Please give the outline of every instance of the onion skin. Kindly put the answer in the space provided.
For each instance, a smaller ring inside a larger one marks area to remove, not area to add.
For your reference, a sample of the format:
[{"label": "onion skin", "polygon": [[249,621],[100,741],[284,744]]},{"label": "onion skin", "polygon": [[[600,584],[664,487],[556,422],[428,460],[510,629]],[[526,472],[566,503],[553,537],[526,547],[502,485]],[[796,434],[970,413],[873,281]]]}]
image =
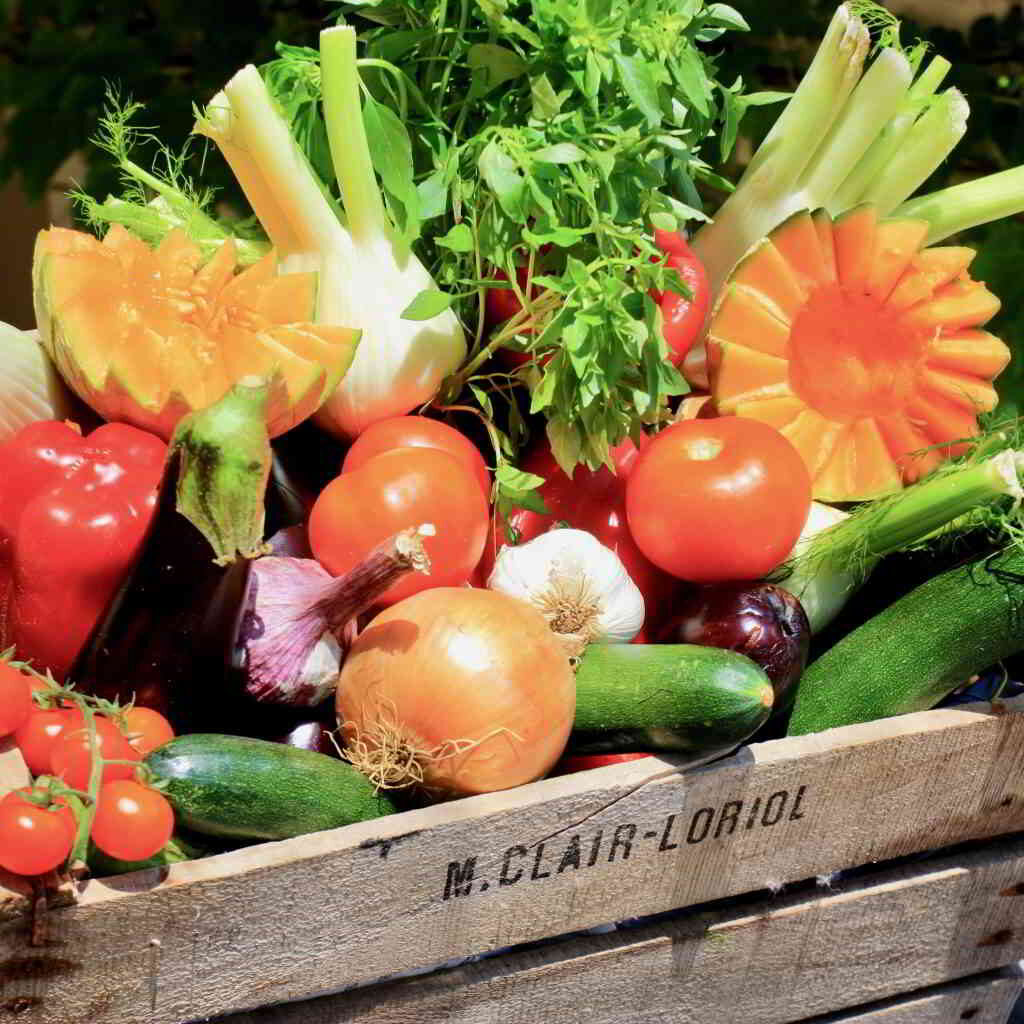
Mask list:
[{"label": "onion skin", "polygon": [[338,717],[347,746],[357,739],[374,750],[373,727],[380,722],[395,724],[406,746],[421,751],[449,750],[456,741],[465,748],[454,755],[419,759],[423,774],[422,789],[432,795],[455,797],[506,789],[536,780],[551,770],[565,748],[575,712],[575,680],[567,655],[540,613],[526,604],[494,591],[458,587],[431,589],[409,597],[379,614],[357,638],[341,670],[337,694]]}]

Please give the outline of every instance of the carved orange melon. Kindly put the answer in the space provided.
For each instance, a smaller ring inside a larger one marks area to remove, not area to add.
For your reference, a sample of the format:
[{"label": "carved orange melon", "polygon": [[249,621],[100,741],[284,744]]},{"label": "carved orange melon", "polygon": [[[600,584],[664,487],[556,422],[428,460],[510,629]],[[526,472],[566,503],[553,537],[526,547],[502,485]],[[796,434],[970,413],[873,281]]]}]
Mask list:
[{"label": "carved orange melon", "polygon": [[977,414],[993,409],[998,398],[991,383],[1011,358],[1004,342],[979,328],[999,310],[999,300],[966,272],[974,251],[963,247],[921,248],[928,230],[925,221],[879,220],[872,206],[861,206],[832,221],[824,211],[797,213],[754,247],[730,275],[711,318],[708,337],[712,396],[720,413],[757,418],[777,428],[797,447],[811,472],[815,497],[827,501],[861,500],[881,496],[917,479],[963,448],[962,442],[978,433]]},{"label": "carved orange melon", "polygon": [[102,241],[85,233],[57,227],[38,233],[33,270],[34,299],[41,340],[68,385],[104,419],[128,422],[168,439],[181,416],[219,400],[243,375],[260,375],[273,379],[267,421],[271,437],[282,433],[312,414],[333,392],[352,360],[360,331],[313,324],[317,282],[314,272],[277,275],[274,252],[237,274],[235,245],[229,239],[203,267],[199,250],[180,229],[172,232],[153,250],[123,227],[113,226]]}]

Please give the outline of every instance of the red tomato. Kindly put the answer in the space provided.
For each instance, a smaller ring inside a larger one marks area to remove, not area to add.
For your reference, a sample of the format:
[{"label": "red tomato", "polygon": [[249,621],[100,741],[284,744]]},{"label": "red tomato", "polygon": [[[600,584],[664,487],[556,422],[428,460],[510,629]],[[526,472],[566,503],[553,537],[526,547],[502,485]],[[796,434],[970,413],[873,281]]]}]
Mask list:
[{"label": "red tomato", "polygon": [[44,798],[49,806],[45,808],[63,820],[73,840],[77,830],[77,825],[73,810],[67,800],[63,797],[52,797],[48,785],[38,782],[33,785],[14,790],[5,795],[0,802],[0,808],[6,803],[31,804],[35,806],[40,806],[30,800],[26,800],[25,796],[39,796]]},{"label": "red tomato", "polygon": [[128,861],[144,860],[160,851],[170,839],[174,828],[174,815],[169,801],[158,791],[131,780],[118,780],[104,783],[99,792],[96,812],[92,828],[91,837],[96,846],[109,856]]},{"label": "red tomato", "polygon": [[477,447],[459,431],[442,422],[421,416],[410,415],[385,419],[370,426],[357,438],[345,456],[342,472],[348,472],[361,468],[372,458],[381,453],[404,447],[437,449],[448,453],[464,464],[477,478],[488,502],[491,489],[491,478],[485,462]]},{"label": "red tomato", "polygon": [[69,827],[63,812],[47,809],[21,799],[6,799],[0,803],[0,866],[19,875],[38,875],[54,869],[66,860],[74,844],[74,829]]},{"label": "red tomato", "polygon": [[[632,442],[627,440],[612,451],[616,474],[605,468],[593,472],[577,465],[572,478],[567,477],[558,466],[548,446],[541,444],[527,456],[521,468],[546,479],[539,491],[550,513],[546,515],[520,509],[511,514],[510,523],[517,533],[519,543],[531,540],[558,522],[592,533],[603,544],[617,553],[630,576],[644,596],[648,624],[666,610],[670,597],[679,584],[656,566],[640,552],[629,531],[626,516],[626,480],[640,454]],[[507,540],[504,524],[495,516],[480,571],[484,586],[491,572],[497,551]]]},{"label": "red tomato", "polygon": [[611,753],[584,755],[566,755],[557,763],[551,774],[555,775],[567,774],[599,767],[642,759],[652,756],[648,753],[633,752],[629,753]]},{"label": "red tomato", "polygon": [[811,500],[811,480],[802,458],[789,441],[773,428],[750,418],[722,417],[717,419],[680,421],[660,433],[641,454],[626,484],[626,508],[630,530],[638,546],[656,565],[678,577],[695,583],[759,579],[778,566],[789,554],[805,523]]},{"label": "red tomato", "polygon": [[663,319],[662,332],[669,350],[669,360],[677,367],[701,335],[710,306],[710,286],[706,271],[700,260],[691,254],[686,256],[669,256],[667,263],[675,268],[692,294],[692,299],[688,299],[669,291],[663,293],[660,304]]},{"label": "red tomato", "polygon": [[14,740],[33,776],[50,772],[50,758],[55,743],[65,730],[79,728],[83,721],[81,712],[76,709],[62,709],[44,710],[40,709],[32,712],[24,724],[15,732]]},{"label": "red tomato", "polygon": [[655,245],[662,252],[671,256],[685,256],[691,253],[685,234],[680,231],[672,231],[656,228],[653,233]]},{"label": "red tomato", "polygon": [[[72,788],[82,790],[88,789],[92,765],[93,751],[88,730],[83,727],[65,733],[54,742],[50,758],[50,771]],[[113,722],[97,716],[94,720],[95,726],[97,752],[104,760],[127,761],[132,763],[104,764],[101,777],[103,783],[117,779],[128,779],[133,777],[136,765],[141,759],[140,752],[131,745]]]},{"label": "red tomato", "polygon": [[165,716],[155,709],[139,706],[133,706],[118,715],[121,730],[132,746],[143,757],[174,738],[175,734],[173,728]]},{"label": "red tomato", "polygon": [[309,539],[314,556],[331,574],[340,575],[355,567],[373,548],[399,531],[427,523],[434,525],[437,533],[423,542],[431,562],[430,574],[411,573],[392,586],[378,602],[386,606],[427,588],[460,585],[470,578],[484,550],[490,510],[475,475],[450,453],[430,448],[400,448],[376,456],[359,469],[341,474],[320,493],[309,518]]},{"label": "red tomato", "polygon": [[0,662],[0,736],[7,736],[23,726],[34,710],[35,706],[32,697],[32,689],[30,677],[5,662]]}]

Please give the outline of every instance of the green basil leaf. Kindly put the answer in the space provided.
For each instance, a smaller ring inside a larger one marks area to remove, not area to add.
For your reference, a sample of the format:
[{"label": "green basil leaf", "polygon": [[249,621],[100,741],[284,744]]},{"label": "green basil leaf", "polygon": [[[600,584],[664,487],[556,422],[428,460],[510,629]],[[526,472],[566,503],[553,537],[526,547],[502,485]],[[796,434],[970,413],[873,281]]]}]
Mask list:
[{"label": "green basil leaf", "polygon": [[401,314],[401,319],[411,321],[423,321],[431,319],[449,308],[453,300],[453,296],[437,289],[428,288],[418,293]]},{"label": "green basil leaf", "polygon": [[680,86],[691,105],[706,117],[710,115],[709,94],[711,87],[702,61],[697,51],[691,48],[684,48],[679,53],[675,64]]},{"label": "green basil leaf", "polygon": [[619,70],[619,76],[624,90],[651,127],[656,127],[661,123],[662,117],[657,84],[648,64],[640,56],[630,56],[615,52],[614,60]]},{"label": "green basil leaf", "polygon": [[453,252],[466,253],[474,251],[474,239],[471,229],[464,223],[460,223],[451,228],[445,235],[436,239],[437,244]]},{"label": "green basil leaf", "polygon": [[418,237],[420,224],[419,195],[414,183],[412,145],[407,129],[395,112],[367,94],[363,109],[363,118],[372,162],[389,197],[400,205],[402,215],[398,227],[409,241]]},{"label": "green basil leaf", "polygon": [[503,462],[497,467],[496,476],[500,496],[513,505],[542,514],[550,514],[538,490],[545,482],[543,477],[517,469],[509,463]]},{"label": "green basil leaf", "polygon": [[500,147],[497,141],[492,139],[480,154],[479,165],[481,174],[506,215],[521,223],[525,221],[524,205],[526,182],[516,163]]},{"label": "green basil leaf", "polygon": [[732,29],[743,31],[749,31],[750,27],[741,14],[733,8],[723,3],[713,3],[707,7],[701,19],[704,24],[722,25]]},{"label": "green basil leaf", "polygon": [[475,44],[469,48],[466,57],[467,62],[474,73],[473,95],[479,96],[487,93],[508,81],[518,78],[526,72],[528,65],[515,51],[495,44]]},{"label": "green basil leaf", "polygon": [[559,165],[575,163],[586,159],[587,154],[575,144],[566,142],[556,144],[532,151],[530,155],[534,159],[542,162]]}]

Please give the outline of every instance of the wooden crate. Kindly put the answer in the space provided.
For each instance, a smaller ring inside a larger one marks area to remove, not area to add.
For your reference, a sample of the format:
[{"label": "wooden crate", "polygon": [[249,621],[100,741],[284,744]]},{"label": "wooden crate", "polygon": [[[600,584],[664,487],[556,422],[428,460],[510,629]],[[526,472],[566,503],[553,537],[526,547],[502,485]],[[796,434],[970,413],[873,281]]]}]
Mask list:
[{"label": "wooden crate", "polygon": [[[1024,830],[1024,697],[997,706],[979,705],[922,713],[805,737],[754,744],[716,764],[683,773],[668,757],[642,760],[175,866],[85,883],[77,905],[50,911],[47,947],[30,948],[24,901],[10,893],[0,930],[4,961],[1,1007],[29,1024],[175,1024],[337,992],[394,974],[612,922],[783,886],[861,865]],[[563,1000],[565,1021],[593,1020],[571,978],[596,968],[615,1020],[728,1022],[728,1007],[745,998],[745,1020],[791,1021],[1006,964],[1020,956],[1024,866],[1019,845],[1009,840],[955,859],[897,869],[910,874],[844,883],[843,892],[780,895],[756,913],[705,921],[717,937],[613,932],[596,951],[525,954],[556,958],[527,968],[517,997],[518,971],[506,957],[458,969],[486,979],[473,985],[452,974],[317,1002],[338,1020],[428,1021],[429,1011],[414,1007],[404,1017],[394,993],[413,991],[455,1005],[460,989],[484,993],[493,971],[498,992],[523,1003],[518,1019],[501,1007],[501,1020],[540,1020],[549,1012],[540,997]],[[834,921],[848,918],[850,939],[864,942],[846,994],[830,979],[829,957],[818,963]],[[719,991],[715,1012],[686,1018],[679,992]],[[807,995],[765,1015],[799,976]],[[920,947],[937,941],[923,974],[905,967]],[[765,958],[775,967],[751,983],[748,970]],[[391,999],[383,1017],[359,999]],[[787,954],[766,934],[790,935]]]}]

